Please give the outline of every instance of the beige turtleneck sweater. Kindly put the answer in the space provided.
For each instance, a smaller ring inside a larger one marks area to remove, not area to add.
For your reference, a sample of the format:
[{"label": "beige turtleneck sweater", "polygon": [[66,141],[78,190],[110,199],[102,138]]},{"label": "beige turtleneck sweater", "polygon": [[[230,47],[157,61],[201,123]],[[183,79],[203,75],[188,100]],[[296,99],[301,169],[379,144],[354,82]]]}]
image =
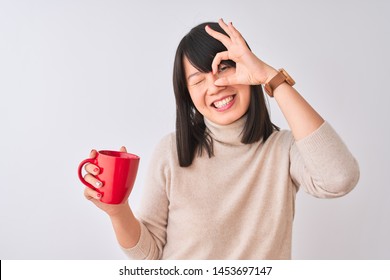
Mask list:
[{"label": "beige turtleneck sweater", "polygon": [[245,117],[228,126],[220,126],[204,120],[214,140],[214,157],[209,158],[205,151],[201,157],[196,157],[190,167],[182,168],[178,163],[174,133],[163,138],[152,157],[140,208],[137,216],[141,223],[141,236],[137,245],[129,249],[122,248],[129,258],[134,259],[290,259],[295,197],[299,187],[314,196],[324,198],[338,197],[347,194],[357,184],[359,177],[359,168],[357,162],[331,126],[326,122],[309,136],[299,141],[295,141],[290,131],[275,131],[264,144],[262,141],[252,144],[242,144],[240,135],[245,121]]}]

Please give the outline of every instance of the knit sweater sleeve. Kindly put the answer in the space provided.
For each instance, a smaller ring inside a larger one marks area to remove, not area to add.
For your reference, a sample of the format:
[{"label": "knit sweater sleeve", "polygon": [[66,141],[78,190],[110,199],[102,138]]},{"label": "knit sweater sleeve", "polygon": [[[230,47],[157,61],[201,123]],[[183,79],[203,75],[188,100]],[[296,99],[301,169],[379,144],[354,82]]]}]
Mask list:
[{"label": "knit sweater sleeve", "polygon": [[291,148],[290,153],[291,162],[290,171],[293,180],[297,186],[303,187],[306,192],[314,196],[322,198],[330,198],[342,196],[351,191],[357,184],[360,175],[358,163],[342,140],[329,123],[324,122],[318,129],[308,136],[294,143]]},{"label": "knit sweater sleeve", "polygon": [[140,238],[135,247],[122,249],[129,259],[161,259],[164,246],[166,242],[166,232],[168,216],[168,209],[169,203],[167,191],[170,177],[169,167],[170,155],[172,155],[172,144],[173,135],[171,134],[163,138],[157,146],[151,158],[144,187],[142,191],[142,195],[139,208],[136,212],[136,216],[140,222],[141,230]]}]

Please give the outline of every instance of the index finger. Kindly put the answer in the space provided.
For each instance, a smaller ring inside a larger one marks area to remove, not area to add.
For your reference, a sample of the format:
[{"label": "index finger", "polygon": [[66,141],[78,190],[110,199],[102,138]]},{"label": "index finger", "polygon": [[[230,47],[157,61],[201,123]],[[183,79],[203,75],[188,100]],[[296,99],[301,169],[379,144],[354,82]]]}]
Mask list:
[{"label": "index finger", "polygon": [[[89,173],[93,174],[94,175],[98,175],[100,171],[99,167],[93,164],[89,163],[85,165],[85,170]],[[96,158],[97,154],[97,151],[94,149],[92,149],[89,155],[90,158]]]}]

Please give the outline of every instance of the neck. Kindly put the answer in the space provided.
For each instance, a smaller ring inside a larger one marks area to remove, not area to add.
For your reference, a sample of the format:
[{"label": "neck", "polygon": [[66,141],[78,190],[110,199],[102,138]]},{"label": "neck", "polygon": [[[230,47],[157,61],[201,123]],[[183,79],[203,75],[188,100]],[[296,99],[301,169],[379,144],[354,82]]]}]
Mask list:
[{"label": "neck", "polygon": [[212,138],[214,140],[221,143],[235,146],[240,145],[245,145],[241,141],[243,132],[247,117],[245,115],[233,123],[226,125],[220,125],[213,122],[204,117],[205,125],[206,123],[207,130]]}]

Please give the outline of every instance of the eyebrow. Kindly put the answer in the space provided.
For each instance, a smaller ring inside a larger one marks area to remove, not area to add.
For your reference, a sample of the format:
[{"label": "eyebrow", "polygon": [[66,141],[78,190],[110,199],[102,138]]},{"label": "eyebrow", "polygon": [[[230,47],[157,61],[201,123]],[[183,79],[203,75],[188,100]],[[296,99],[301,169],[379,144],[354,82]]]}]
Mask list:
[{"label": "eyebrow", "polygon": [[198,71],[198,72],[193,73],[188,76],[187,79],[188,80],[193,77],[200,74],[201,72]]}]

